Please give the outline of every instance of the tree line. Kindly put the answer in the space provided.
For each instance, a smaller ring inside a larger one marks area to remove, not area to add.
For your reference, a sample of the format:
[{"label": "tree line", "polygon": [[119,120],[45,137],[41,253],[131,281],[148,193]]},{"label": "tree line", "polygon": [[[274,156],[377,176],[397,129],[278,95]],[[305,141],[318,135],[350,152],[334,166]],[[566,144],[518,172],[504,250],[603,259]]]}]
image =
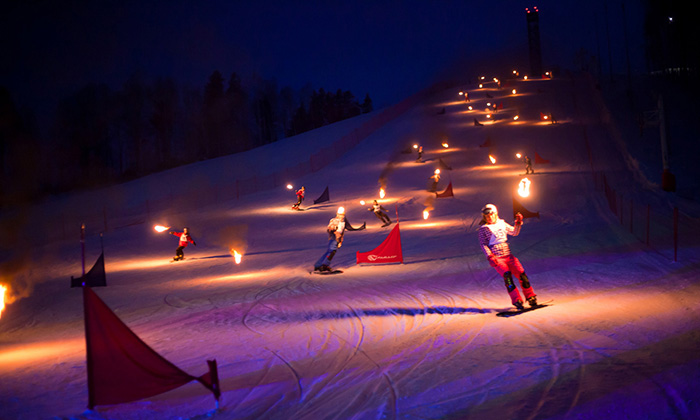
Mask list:
[{"label": "tree line", "polygon": [[372,101],[368,93],[361,104],[351,92],[338,89],[335,93],[312,89],[309,84],[296,91],[288,86],[278,90],[276,82],[254,76],[247,88],[234,71],[226,81],[220,71],[213,71],[203,88],[180,86],[172,79],[163,77],[147,83],[137,75],[130,77],[119,90],[110,89],[106,84],[89,84],[59,102],[48,132],[40,137],[36,121],[31,111],[17,109],[9,89],[0,87],[0,172],[3,178],[0,195],[3,205],[32,200],[47,194],[114,184],[185,164],[244,151],[373,110]]}]

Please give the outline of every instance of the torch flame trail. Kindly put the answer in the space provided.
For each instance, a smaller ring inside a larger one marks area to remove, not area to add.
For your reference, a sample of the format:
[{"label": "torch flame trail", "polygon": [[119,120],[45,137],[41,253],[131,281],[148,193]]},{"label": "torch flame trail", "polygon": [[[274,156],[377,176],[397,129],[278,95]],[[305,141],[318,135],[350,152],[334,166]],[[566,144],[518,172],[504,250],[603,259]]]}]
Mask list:
[{"label": "torch flame trail", "polygon": [[522,197],[528,197],[530,193],[530,185],[531,181],[527,178],[523,178],[520,182],[518,188],[518,194]]},{"label": "torch flame trail", "polygon": [[495,157],[491,156],[493,155],[489,155],[489,158],[493,165],[494,164],[496,163],[496,161]]},{"label": "torch flame trail", "polygon": [[232,250],[233,257],[236,264],[240,264],[242,260],[242,254],[241,254],[235,250]]},{"label": "torch flame trail", "polygon": [[163,232],[171,228],[169,227],[162,226],[160,225],[156,225],[155,227],[154,225],[154,230],[160,233],[161,232]]},{"label": "torch flame trail", "polygon": [[7,287],[3,285],[0,285],[0,319],[5,308],[5,296],[7,289]]}]

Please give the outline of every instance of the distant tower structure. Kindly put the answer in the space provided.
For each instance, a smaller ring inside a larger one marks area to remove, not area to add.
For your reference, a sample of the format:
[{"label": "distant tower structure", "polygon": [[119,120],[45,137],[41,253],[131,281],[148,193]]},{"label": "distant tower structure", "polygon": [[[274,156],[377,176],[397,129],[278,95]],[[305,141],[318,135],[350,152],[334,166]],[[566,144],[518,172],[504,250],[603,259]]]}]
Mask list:
[{"label": "distant tower structure", "polygon": [[526,8],[526,14],[528,33],[529,54],[530,62],[530,68],[531,76],[538,78],[542,76],[542,61],[539,26],[539,14],[537,7],[533,7],[532,9]]}]

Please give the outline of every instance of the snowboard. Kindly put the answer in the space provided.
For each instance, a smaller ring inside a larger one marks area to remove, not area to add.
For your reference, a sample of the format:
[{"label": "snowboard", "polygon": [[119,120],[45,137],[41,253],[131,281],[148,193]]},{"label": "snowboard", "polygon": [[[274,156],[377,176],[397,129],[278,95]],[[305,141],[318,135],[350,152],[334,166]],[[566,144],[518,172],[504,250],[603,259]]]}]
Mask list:
[{"label": "snowboard", "polygon": [[516,308],[507,310],[507,311],[498,312],[495,316],[502,317],[510,317],[522,314],[527,312],[553,305],[552,304],[553,300],[548,301],[539,303],[533,307],[525,307],[524,309],[520,310]]},{"label": "snowboard", "polygon": [[174,258],[170,260],[171,263],[184,260],[186,258],[184,257],[180,258],[176,257],[172,257]]},{"label": "snowboard", "polygon": [[343,273],[343,271],[341,270],[334,270],[330,271],[311,271],[310,274],[326,275],[330,275]]},{"label": "snowboard", "polygon": [[385,224],[381,225],[381,227],[385,227],[390,225],[393,223],[391,222],[387,223],[383,223]]}]

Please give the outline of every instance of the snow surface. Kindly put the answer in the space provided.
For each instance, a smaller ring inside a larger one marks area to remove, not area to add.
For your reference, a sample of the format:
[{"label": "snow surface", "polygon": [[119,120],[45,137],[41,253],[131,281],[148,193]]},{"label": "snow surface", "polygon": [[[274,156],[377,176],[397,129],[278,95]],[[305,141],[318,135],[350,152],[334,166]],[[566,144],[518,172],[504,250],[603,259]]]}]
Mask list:
[{"label": "snow surface", "polygon": [[[131,223],[109,224],[103,236],[108,286],[94,290],[149,346],[192,375],[204,374],[207,359],[217,359],[223,394],[218,411],[211,393],[196,382],[146,400],[88,410],[81,292],[68,287],[70,276],[80,275],[80,247],[77,226],[62,222],[67,211],[83,208],[102,218],[105,197],[96,192],[80,195],[80,208],[70,196],[2,218],[25,221],[27,234],[6,231],[7,242],[29,244],[25,249],[7,248],[3,280],[10,283],[15,297],[0,318],[0,419],[464,419],[700,418],[700,324],[698,240],[686,241],[675,263],[670,248],[648,248],[620,224],[597,187],[591,169],[619,174],[625,158],[607,133],[605,111],[587,78],[564,78],[515,82],[518,92],[464,85],[438,92],[380,128],[347,153],[318,172],[287,181],[307,189],[303,212],[290,211],[295,193],[282,187],[197,206],[202,186],[233,182],[237,171],[293,165],[374,116],[365,116],[242,154],[195,164],[118,187],[125,208],[165,190],[174,204],[165,211],[140,210]],[[550,159],[550,165],[535,165],[531,197],[519,199],[529,211],[540,211],[541,218],[526,218],[521,235],[509,240],[514,254],[520,258],[541,301],[553,300],[551,306],[510,318],[495,315],[511,306],[502,281],[480,251],[476,233],[483,204],[495,203],[506,221],[512,222],[512,198],[525,166],[513,157],[516,151]],[[400,224],[405,264],[356,266],[354,252],[374,249],[390,232],[359,201],[376,199],[380,177],[385,179],[388,196],[381,203]],[[341,204],[354,226],[367,221],[367,230],[349,232],[333,263],[342,275],[320,276],[307,273],[326,247],[325,225]],[[155,223],[190,228],[198,246],[185,249],[186,261],[170,263],[178,239],[152,230]],[[436,198],[425,189],[440,158],[454,169],[444,171],[438,191],[453,183],[455,198]],[[100,223],[87,225],[86,259],[90,265],[100,253]],[[489,123],[484,115],[487,92],[505,107]],[[425,145],[424,163],[415,163],[415,154],[399,153],[415,141]],[[457,90],[468,89],[476,110],[469,113]],[[236,265],[228,252],[233,247],[245,250],[242,264]],[[539,112],[555,112],[559,124],[541,123]],[[332,202],[311,205],[328,185]],[[497,164],[488,163],[488,149],[479,147],[489,137]],[[430,218],[423,221],[422,211],[432,207]],[[63,232],[49,235],[50,226]],[[486,124],[474,127],[474,117]]]}]

